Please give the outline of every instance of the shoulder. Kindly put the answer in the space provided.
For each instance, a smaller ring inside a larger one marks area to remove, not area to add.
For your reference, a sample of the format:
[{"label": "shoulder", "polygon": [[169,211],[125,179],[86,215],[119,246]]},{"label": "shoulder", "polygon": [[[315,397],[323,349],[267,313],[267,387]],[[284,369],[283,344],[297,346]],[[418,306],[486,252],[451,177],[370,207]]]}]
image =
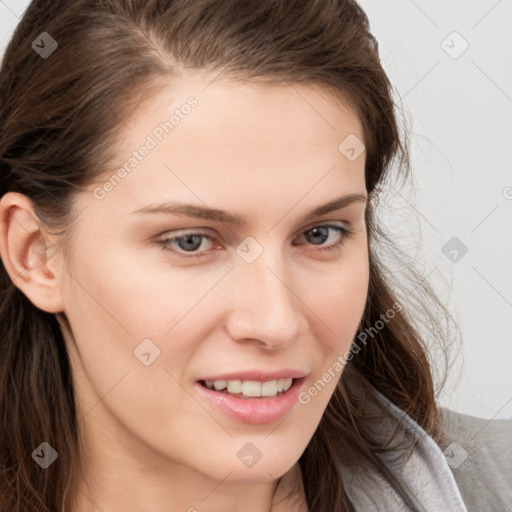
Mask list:
[{"label": "shoulder", "polygon": [[443,451],[464,501],[469,510],[505,510],[512,509],[512,417],[507,419],[487,419],[469,415],[441,407],[441,411],[446,434],[448,440],[443,446]]}]

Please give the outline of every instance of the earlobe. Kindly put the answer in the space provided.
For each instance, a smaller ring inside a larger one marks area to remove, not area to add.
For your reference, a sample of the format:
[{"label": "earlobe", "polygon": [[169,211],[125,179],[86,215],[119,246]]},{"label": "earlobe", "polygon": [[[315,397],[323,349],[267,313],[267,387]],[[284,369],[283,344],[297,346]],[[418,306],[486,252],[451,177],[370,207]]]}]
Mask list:
[{"label": "earlobe", "polygon": [[14,192],[9,192],[0,199],[0,253],[3,265],[16,287],[20,289],[35,306],[49,313],[57,313],[63,311],[64,307],[61,290],[60,274],[56,269],[60,268],[57,263],[58,258],[57,249],[43,229],[34,209],[32,201],[25,195]]}]

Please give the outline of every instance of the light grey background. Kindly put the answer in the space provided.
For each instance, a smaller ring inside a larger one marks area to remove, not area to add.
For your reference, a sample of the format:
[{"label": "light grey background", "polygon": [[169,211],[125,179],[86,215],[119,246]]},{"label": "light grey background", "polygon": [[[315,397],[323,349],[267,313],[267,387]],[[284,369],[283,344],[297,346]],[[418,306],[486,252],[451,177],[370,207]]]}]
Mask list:
[{"label": "light grey background", "polygon": [[[368,14],[372,31],[379,43],[382,62],[394,86],[411,129],[411,146],[414,185],[413,196],[402,191],[389,198],[390,209],[385,220],[398,236],[404,250],[418,259],[423,275],[436,289],[459,323],[463,342],[462,349],[441,398],[441,403],[458,411],[489,418],[512,417],[512,93],[512,0],[361,0],[360,4]],[[2,52],[28,2],[23,0],[0,0],[0,52]],[[468,248],[468,252],[456,262],[451,261],[441,250],[454,236]]]}]

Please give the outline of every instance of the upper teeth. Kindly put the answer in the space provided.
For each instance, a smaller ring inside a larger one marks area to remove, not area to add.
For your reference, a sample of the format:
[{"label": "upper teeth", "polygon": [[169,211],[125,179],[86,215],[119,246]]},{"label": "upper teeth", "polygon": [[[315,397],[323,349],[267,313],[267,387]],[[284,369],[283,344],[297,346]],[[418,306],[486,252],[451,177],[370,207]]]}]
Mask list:
[{"label": "upper teeth", "polygon": [[255,397],[262,396],[273,396],[280,392],[286,391],[291,387],[293,380],[292,378],[286,378],[263,382],[259,381],[248,381],[234,380],[226,381],[222,380],[212,381],[205,381],[206,387],[219,391],[227,388],[227,392],[236,394],[240,393],[246,396],[251,396]]}]

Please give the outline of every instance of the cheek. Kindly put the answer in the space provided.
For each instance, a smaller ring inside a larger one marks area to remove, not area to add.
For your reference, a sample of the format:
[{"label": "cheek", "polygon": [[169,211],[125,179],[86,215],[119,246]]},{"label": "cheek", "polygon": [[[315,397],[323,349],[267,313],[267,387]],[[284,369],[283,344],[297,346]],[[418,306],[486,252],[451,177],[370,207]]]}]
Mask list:
[{"label": "cheek", "polygon": [[323,340],[324,353],[334,357],[348,349],[355,335],[366,306],[369,280],[369,267],[367,258],[364,253],[357,253],[354,258],[340,260],[339,265],[335,270],[330,270],[328,274],[319,279],[318,276],[311,276],[311,280],[306,281],[305,289],[309,290],[306,304],[311,304],[311,308],[318,318],[314,323],[316,339]]},{"label": "cheek", "polygon": [[[199,276],[199,271],[175,266],[165,261],[156,248],[153,254],[151,250],[121,249],[122,244],[118,242],[119,249],[114,243],[110,246],[103,246],[96,252],[101,254],[101,258],[84,257],[80,256],[74,260],[72,274],[75,278],[67,301],[68,305],[78,312],[87,310],[89,314],[100,319],[105,325],[116,324],[120,331],[130,335],[134,341],[139,338],[152,337],[162,338],[184,318],[193,313],[195,307],[218,280],[219,276],[212,273]],[[158,257],[155,263],[155,253]]]},{"label": "cheek", "polygon": [[[199,343],[207,336],[209,327],[208,320],[213,317],[211,301],[207,299],[208,293],[219,279],[219,275],[205,275],[201,277],[187,269],[166,268],[161,265],[151,267],[140,258],[103,247],[101,260],[80,255],[74,259],[69,285],[66,291],[66,314],[69,319],[78,352],[75,356],[78,368],[83,367],[98,396],[103,396],[116,381],[129,371],[127,378],[130,382],[141,382],[157,391],[171,387],[176,381],[183,381],[183,374]],[[164,398],[148,389],[148,396]],[[125,382],[122,387],[130,385]]]},{"label": "cheek", "polygon": [[310,293],[317,291],[316,298],[312,298],[313,309],[317,314],[318,318],[310,323],[318,352],[318,358],[315,362],[316,371],[306,383],[299,397],[299,405],[307,410],[310,417],[316,419],[323,414],[342,374],[366,304],[368,288],[369,270],[368,263],[364,259],[360,259],[351,265],[346,265],[333,274],[328,286],[324,286],[323,292],[319,294],[318,281],[316,286],[311,282]]},{"label": "cheek", "polygon": [[[74,266],[66,294],[66,315],[70,322],[74,340],[69,344],[76,384],[80,391],[80,402],[84,411],[94,410],[94,416],[102,414],[96,406],[101,396],[103,405],[130,430],[146,435],[156,424],[167,432],[169,418],[174,418],[172,426],[177,434],[181,426],[179,411],[192,409],[191,414],[201,415],[194,408],[194,403],[180,392],[179,382],[183,380],[182,372],[195,347],[190,343],[190,334],[183,330],[180,320],[191,307],[188,300],[173,300],[172,295],[181,295],[163,284],[162,279],[150,279],[148,272],[134,264],[130,274],[127,264],[104,251],[101,262],[95,262],[86,258],[73,260]],[[149,353],[150,364],[144,365],[144,353]]]}]

